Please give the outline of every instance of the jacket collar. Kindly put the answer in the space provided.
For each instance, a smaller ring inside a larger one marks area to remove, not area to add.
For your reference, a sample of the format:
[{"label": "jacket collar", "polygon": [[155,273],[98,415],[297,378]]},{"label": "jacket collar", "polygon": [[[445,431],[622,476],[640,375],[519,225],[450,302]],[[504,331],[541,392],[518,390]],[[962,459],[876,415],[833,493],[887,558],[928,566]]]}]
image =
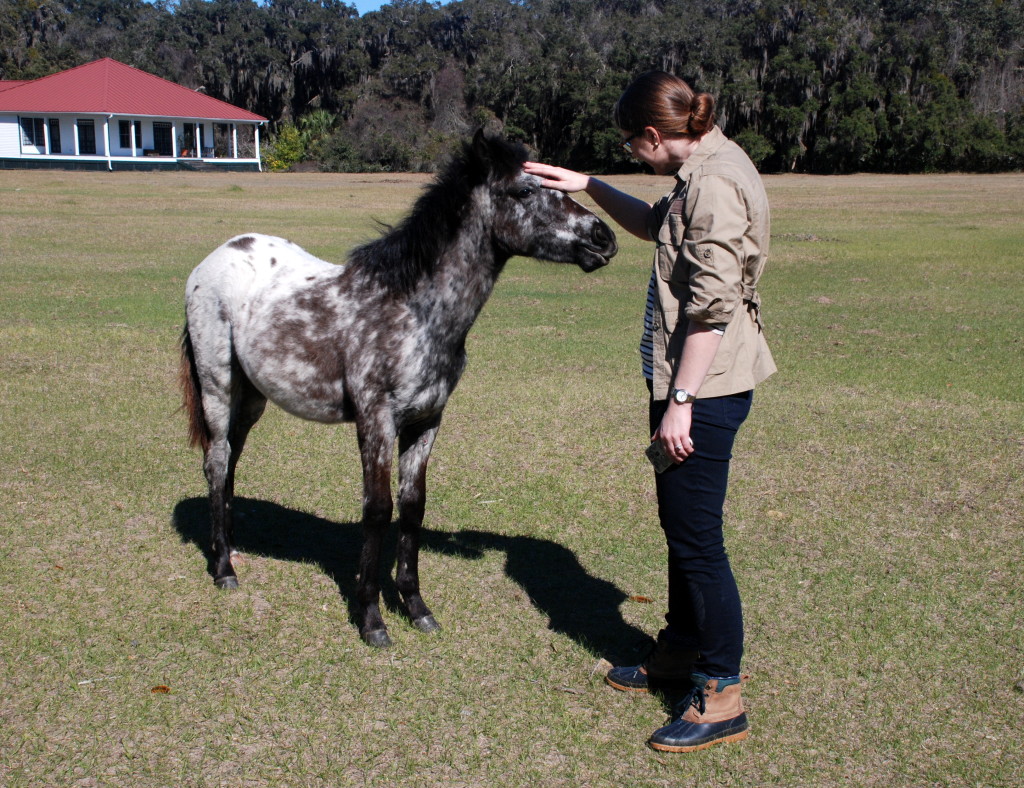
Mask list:
[{"label": "jacket collar", "polygon": [[710,157],[720,149],[728,140],[728,139],[716,124],[701,140],[697,148],[683,164],[676,175],[677,180],[684,181]]}]

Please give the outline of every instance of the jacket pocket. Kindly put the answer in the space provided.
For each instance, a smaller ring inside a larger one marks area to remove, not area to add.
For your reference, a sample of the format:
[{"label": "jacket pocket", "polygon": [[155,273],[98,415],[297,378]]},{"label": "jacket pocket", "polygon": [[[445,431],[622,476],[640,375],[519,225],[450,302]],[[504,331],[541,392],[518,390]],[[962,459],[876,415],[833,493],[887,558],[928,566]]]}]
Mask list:
[{"label": "jacket pocket", "polygon": [[686,227],[681,216],[669,214],[666,219],[658,238],[657,256],[659,275],[665,281],[686,285],[689,281],[690,265],[683,253],[684,237]]}]

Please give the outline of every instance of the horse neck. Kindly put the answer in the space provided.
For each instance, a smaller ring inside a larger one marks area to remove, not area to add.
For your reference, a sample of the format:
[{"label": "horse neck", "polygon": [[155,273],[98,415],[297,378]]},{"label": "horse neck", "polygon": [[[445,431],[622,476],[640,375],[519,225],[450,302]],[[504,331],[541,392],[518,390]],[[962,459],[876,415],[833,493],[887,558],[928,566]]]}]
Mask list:
[{"label": "horse neck", "polygon": [[463,223],[459,231],[441,253],[432,276],[423,278],[410,298],[410,305],[418,314],[430,316],[429,321],[438,340],[461,344],[493,290],[494,285],[509,256],[495,247],[491,239],[490,228],[477,212],[472,212]]}]

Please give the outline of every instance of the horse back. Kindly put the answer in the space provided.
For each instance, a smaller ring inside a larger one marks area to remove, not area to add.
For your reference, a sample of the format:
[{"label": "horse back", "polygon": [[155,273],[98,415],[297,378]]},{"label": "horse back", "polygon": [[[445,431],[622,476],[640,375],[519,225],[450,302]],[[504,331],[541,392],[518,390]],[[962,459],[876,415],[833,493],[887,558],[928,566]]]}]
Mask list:
[{"label": "horse back", "polygon": [[200,370],[206,380],[229,381],[239,368],[263,395],[299,417],[328,422],[344,420],[346,398],[343,382],[343,361],[332,344],[323,342],[323,337],[337,331],[337,312],[343,299],[327,298],[346,268],[323,261],[283,238],[251,233],[231,238],[206,257],[192,272],[186,284],[186,315]]},{"label": "horse back", "polygon": [[204,304],[215,304],[235,322],[240,320],[242,310],[263,292],[278,289],[288,290],[308,281],[309,276],[318,277],[341,268],[315,257],[286,239],[253,233],[233,237],[208,255],[192,272],[186,286],[186,302],[190,317],[195,308]]}]

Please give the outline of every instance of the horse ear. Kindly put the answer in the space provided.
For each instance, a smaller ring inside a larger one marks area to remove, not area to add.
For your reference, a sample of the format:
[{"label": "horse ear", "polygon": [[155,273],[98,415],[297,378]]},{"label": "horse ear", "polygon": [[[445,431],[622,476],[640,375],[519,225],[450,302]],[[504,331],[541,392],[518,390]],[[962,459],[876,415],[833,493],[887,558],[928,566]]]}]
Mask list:
[{"label": "horse ear", "polygon": [[466,165],[466,174],[472,183],[484,183],[499,166],[499,162],[496,156],[496,147],[495,140],[487,136],[482,127],[475,132],[471,143],[467,146]]},{"label": "horse ear", "polygon": [[481,126],[474,135],[471,146],[475,157],[485,169],[489,169],[491,162],[491,147],[490,142],[486,136]]},{"label": "horse ear", "polygon": [[481,126],[474,135],[470,148],[473,158],[481,171],[486,174],[495,174],[499,176],[512,177],[520,169],[527,158],[525,150],[521,145],[511,143],[501,136],[489,137]]}]

